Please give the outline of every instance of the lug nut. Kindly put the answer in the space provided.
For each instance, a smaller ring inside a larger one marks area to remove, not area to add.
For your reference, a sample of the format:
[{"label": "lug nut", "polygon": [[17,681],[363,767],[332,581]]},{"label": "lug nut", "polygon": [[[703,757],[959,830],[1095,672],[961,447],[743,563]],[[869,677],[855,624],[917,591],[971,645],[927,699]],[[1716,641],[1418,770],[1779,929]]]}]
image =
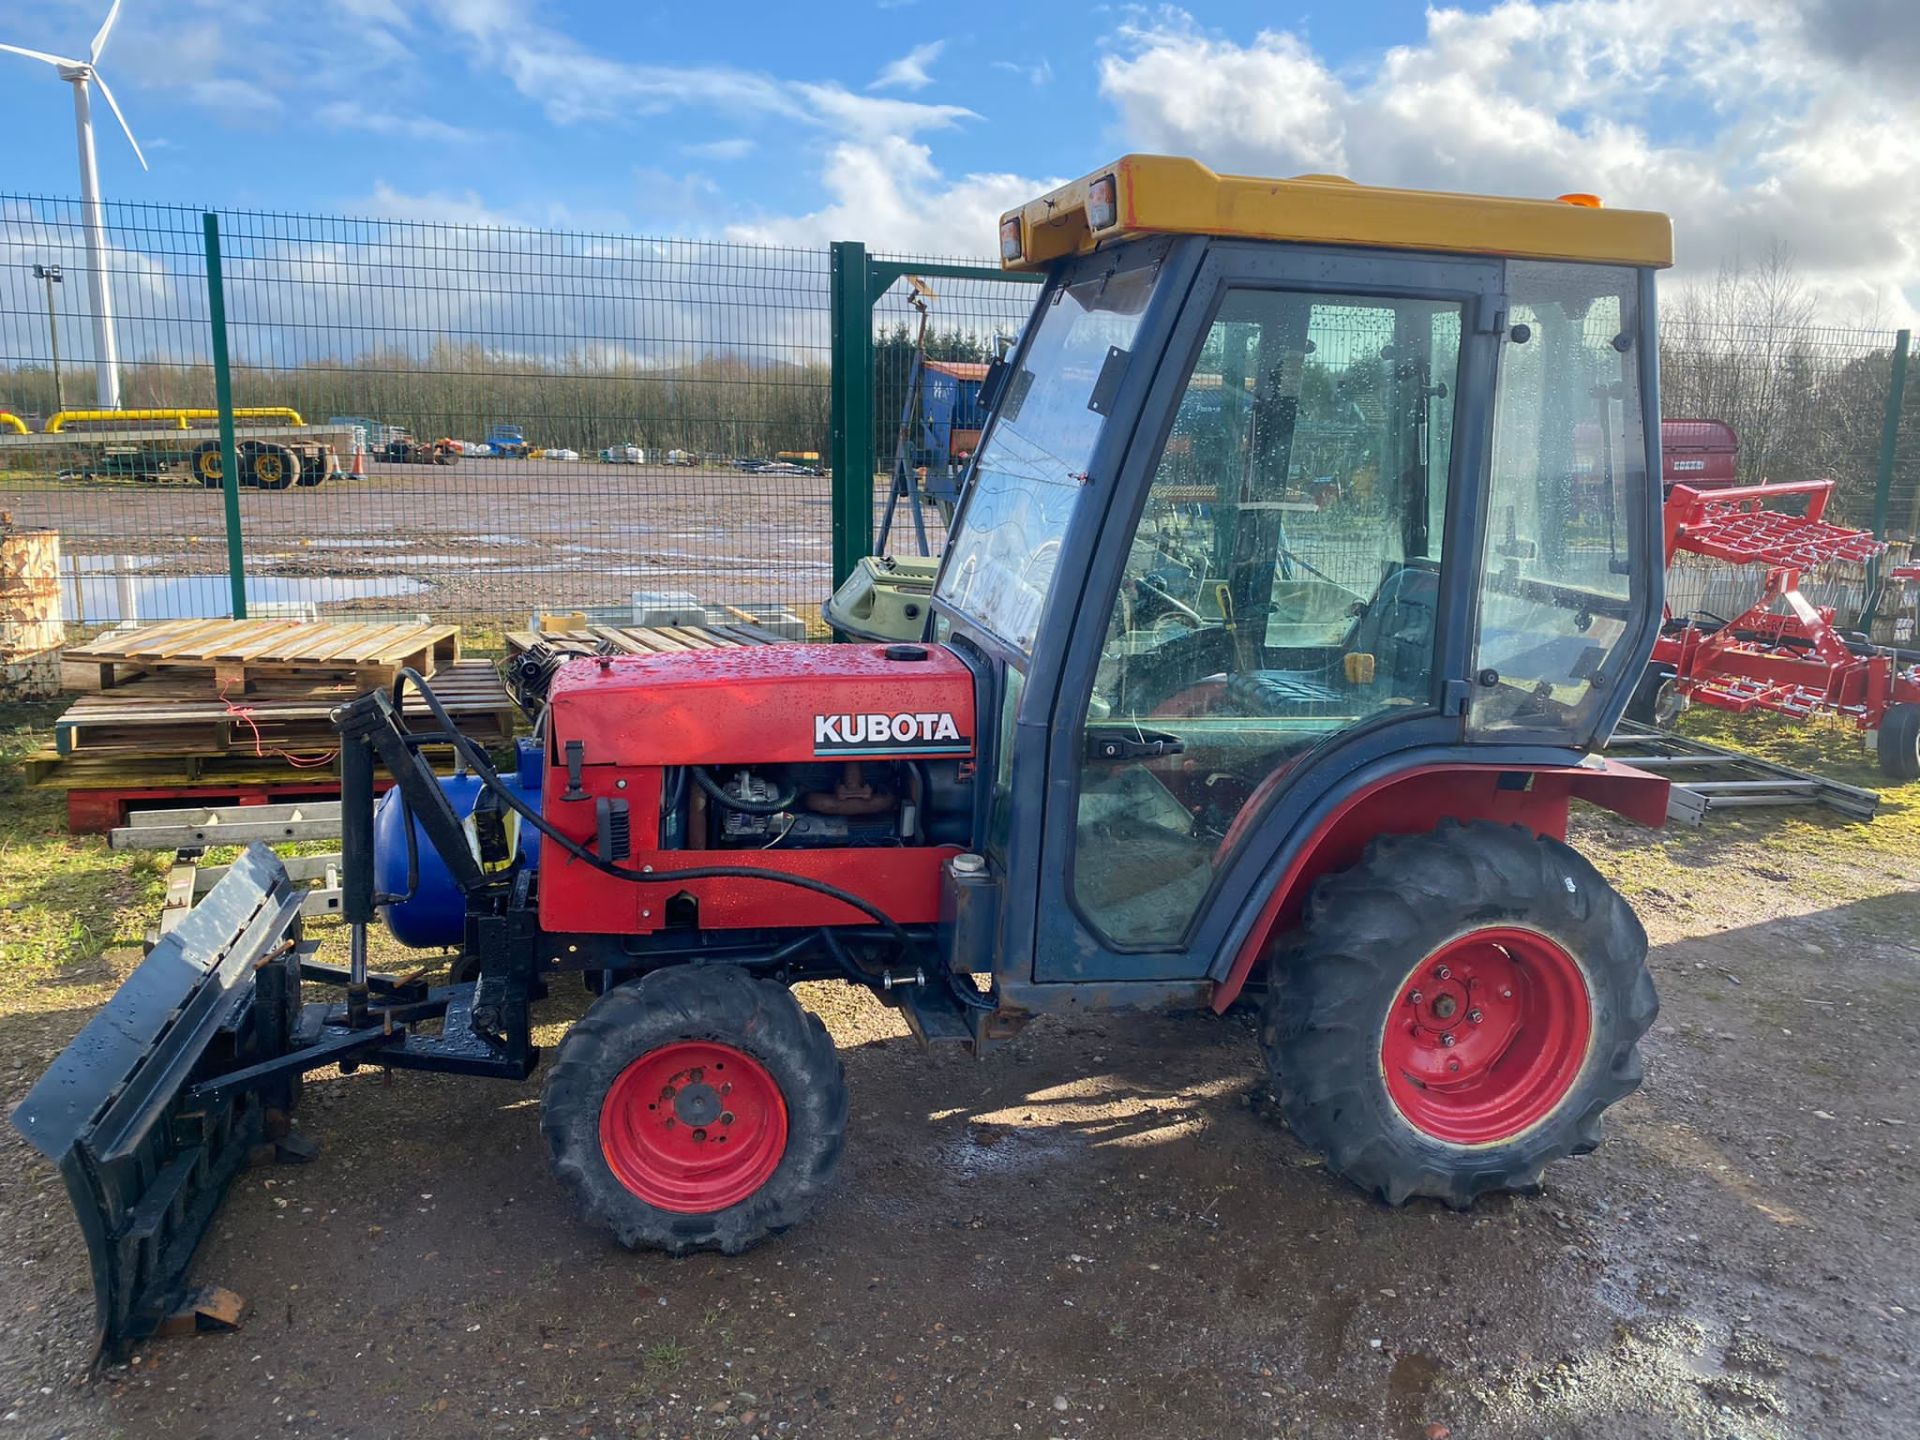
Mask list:
[{"label": "lug nut", "polygon": [[1452,974],[1449,966],[1441,965],[1435,971],[1437,978],[1443,981],[1450,979]]},{"label": "lug nut", "polygon": [[1478,1008],[1468,1011],[1467,1018],[1471,1024],[1481,1024],[1483,1019],[1483,1014]]},{"label": "lug nut", "polygon": [[1422,992],[1416,989],[1410,992],[1406,998],[1406,1004],[1417,1006],[1423,1003],[1424,998]]},{"label": "lug nut", "polygon": [[1443,1047],[1452,1048],[1455,1043],[1455,1037],[1450,1031],[1441,1035],[1440,1042]]},{"label": "lug nut", "polygon": [[707,1131],[703,1128],[697,1128],[692,1131],[692,1139],[697,1142],[704,1142],[707,1137]]},{"label": "lug nut", "polygon": [[1514,995],[1510,987],[1503,987],[1500,991],[1500,998],[1503,1000],[1511,1000]]}]

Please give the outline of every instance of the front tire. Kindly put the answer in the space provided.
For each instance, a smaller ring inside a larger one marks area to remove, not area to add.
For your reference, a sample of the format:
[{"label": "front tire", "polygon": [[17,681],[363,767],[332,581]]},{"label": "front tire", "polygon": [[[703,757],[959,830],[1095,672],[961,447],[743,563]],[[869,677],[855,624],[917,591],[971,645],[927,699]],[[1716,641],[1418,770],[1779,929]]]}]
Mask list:
[{"label": "front tire", "polygon": [[1325,1157],[1330,1169],[1393,1205],[1424,1195],[1462,1209],[1489,1191],[1534,1189],[1547,1163],[1597,1146],[1601,1114],[1641,1083],[1638,1042],[1658,1012],[1642,928],[1626,902],[1572,848],[1517,827],[1447,821],[1431,834],[1377,838],[1357,865],[1316,882],[1296,937],[1277,957],[1260,1033],[1281,1108],[1298,1137]]},{"label": "front tire", "polygon": [[561,1042],[542,1097],[542,1129],[555,1173],[586,1217],[605,1226],[628,1248],[655,1248],[679,1255],[707,1249],[734,1255],[796,1223],[820,1201],[838,1169],[847,1122],[847,1092],[838,1054],[821,1021],[801,1008],[785,988],[731,966],[672,968],[617,987],[601,996]]}]

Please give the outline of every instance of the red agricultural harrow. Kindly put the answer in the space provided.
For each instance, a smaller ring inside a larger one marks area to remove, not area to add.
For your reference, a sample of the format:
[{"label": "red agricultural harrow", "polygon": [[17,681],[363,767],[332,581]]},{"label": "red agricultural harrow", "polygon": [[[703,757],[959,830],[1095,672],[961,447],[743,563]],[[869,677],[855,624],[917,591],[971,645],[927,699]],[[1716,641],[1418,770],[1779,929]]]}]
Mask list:
[{"label": "red agricultural harrow", "polygon": [[[1698,702],[1736,713],[1765,709],[1798,718],[1825,714],[1849,720],[1875,737],[1882,770],[1896,779],[1920,779],[1920,658],[1845,635],[1835,627],[1833,608],[1813,605],[1799,589],[1802,574],[1823,563],[1868,563],[1886,550],[1870,533],[1834,526],[1823,519],[1834,484],[1832,480],[1700,490],[1675,484],[1665,502],[1665,550],[1668,564],[1685,552],[1734,564],[1767,566],[1761,595],[1736,618],[1669,615],[1629,715],[1665,726],[1689,703]],[[1803,515],[1772,508],[1777,500],[1805,496]],[[1885,579],[1920,579],[1920,570],[1890,570]]]}]

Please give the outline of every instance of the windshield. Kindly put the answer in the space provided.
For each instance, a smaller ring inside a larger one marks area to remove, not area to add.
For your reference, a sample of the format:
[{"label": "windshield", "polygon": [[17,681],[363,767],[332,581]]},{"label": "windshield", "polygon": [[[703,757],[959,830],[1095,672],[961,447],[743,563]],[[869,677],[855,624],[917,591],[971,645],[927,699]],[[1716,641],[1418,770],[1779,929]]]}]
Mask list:
[{"label": "windshield", "polygon": [[1096,272],[1049,290],[1033,322],[1033,337],[1004,384],[992,428],[978,457],[935,595],[1020,650],[1029,651],[1052,587],[1060,550],[1085,481],[1089,461],[1159,272],[1158,264],[1139,256],[1130,268],[1116,270],[1109,261]]}]

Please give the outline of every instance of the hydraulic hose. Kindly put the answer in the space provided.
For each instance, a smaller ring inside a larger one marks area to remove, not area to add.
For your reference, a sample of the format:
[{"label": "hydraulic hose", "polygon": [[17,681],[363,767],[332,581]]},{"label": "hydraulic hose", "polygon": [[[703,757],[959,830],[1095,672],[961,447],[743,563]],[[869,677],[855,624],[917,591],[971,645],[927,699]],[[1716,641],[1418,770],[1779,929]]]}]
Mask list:
[{"label": "hydraulic hose", "polygon": [[703,766],[688,766],[696,783],[713,801],[723,807],[740,813],[758,816],[771,816],[788,810],[796,801],[798,794],[797,788],[790,789],[783,794],[766,801],[754,801],[731,795],[708,775]]},{"label": "hydraulic hose", "polygon": [[396,701],[405,683],[410,681],[454,748],[465,756],[485,786],[567,855],[614,878],[633,883],[675,883],[703,879],[736,879],[779,884],[823,895],[863,913],[888,932],[905,952],[914,948],[911,936],[890,915],[858,895],[824,881],[798,875],[740,866],[701,866],[672,870],[633,870],[608,861],[556,829],[532,806],[505,784],[484,753],[471,739],[461,733],[422,675],[411,667],[402,667],[395,681]]}]

